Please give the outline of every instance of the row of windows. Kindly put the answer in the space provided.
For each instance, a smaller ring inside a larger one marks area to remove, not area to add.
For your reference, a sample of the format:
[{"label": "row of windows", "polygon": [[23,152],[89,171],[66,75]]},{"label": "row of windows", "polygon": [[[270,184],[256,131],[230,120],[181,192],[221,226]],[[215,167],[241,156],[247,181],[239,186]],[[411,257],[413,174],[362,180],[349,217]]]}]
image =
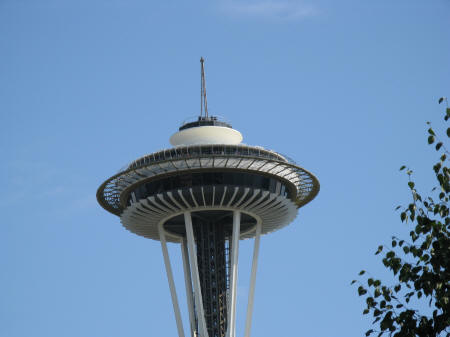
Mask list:
[{"label": "row of windows", "polygon": [[218,120],[218,118],[214,116],[210,116],[212,117],[198,117],[198,120],[197,120],[193,122],[188,122],[182,125],[179,129],[179,131],[190,128],[194,127],[203,126],[219,126],[231,128],[233,127],[229,124],[225,122]]},{"label": "row of windows", "polygon": [[250,173],[236,172],[198,172],[169,177],[149,182],[140,186],[136,189],[133,192],[137,200],[166,191],[199,186],[224,185],[231,186],[242,186],[262,189],[267,190],[273,193],[279,194],[288,197],[288,189],[284,184],[277,180],[272,178]]}]

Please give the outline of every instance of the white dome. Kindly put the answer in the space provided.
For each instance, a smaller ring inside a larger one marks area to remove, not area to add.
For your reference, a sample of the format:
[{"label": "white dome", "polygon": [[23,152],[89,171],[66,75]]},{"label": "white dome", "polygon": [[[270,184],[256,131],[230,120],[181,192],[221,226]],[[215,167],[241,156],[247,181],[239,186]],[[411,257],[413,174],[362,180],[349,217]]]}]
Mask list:
[{"label": "white dome", "polygon": [[199,126],[182,130],[174,134],[170,138],[170,143],[174,146],[188,145],[203,144],[223,144],[236,145],[241,143],[243,139],[242,134],[238,131],[234,129],[228,127],[216,126]]}]

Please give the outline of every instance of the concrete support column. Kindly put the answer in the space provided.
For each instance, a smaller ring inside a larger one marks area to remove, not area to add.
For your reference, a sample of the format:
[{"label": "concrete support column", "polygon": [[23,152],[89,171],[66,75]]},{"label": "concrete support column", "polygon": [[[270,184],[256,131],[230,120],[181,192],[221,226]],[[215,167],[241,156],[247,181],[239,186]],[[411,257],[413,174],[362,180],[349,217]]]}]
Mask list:
[{"label": "concrete support column", "polygon": [[238,267],[239,238],[240,234],[240,229],[241,213],[238,211],[233,211],[233,223],[231,248],[230,271],[230,304],[228,307],[228,326],[227,337],[236,337],[236,311],[237,289]]},{"label": "concrete support column", "polygon": [[193,281],[194,289],[194,298],[197,316],[199,328],[199,337],[208,337],[208,334],[204,312],[201,290],[197,259],[195,248],[195,244],[191,214],[190,212],[185,212],[184,215],[186,230],[189,259],[191,263],[191,273]]},{"label": "concrete support column", "polygon": [[188,309],[189,315],[191,335],[193,337],[196,333],[196,325],[194,309],[193,292],[191,273],[191,269],[189,260],[187,244],[187,240],[183,239],[181,243],[181,247],[183,264],[186,292]]},{"label": "concrete support column", "polygon": [[244,337],[250,337],[251,325],[252,321],[252,317],[254,302],[254,297],[256,277],[258,259],[260,243],[260,238],[261,234],[262,224],[258,223],[256,227],[256,232],[254,246],[252,266],[250,281],[250,285],[248,297],[247,313],[246,320],[245,330]]},{"label": "concrete support column", "polygon": [[158,228],[159,234],[162,250],[168,281],[172,300],[173,308],[175,316],[178,333],[178,337],[185,337],[184,332],[178,300],[171,266],[167,246],[164,229],[161,223]]}]

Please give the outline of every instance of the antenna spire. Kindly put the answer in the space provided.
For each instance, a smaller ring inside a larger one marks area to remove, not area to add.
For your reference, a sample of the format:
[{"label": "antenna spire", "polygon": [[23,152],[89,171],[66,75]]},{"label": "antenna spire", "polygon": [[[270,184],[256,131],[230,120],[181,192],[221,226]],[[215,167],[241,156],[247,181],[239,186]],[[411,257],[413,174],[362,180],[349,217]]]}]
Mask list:
[{"label": "antenna spire", "polygon": [[208,117],[207,97],[206,92],[206,84],[204,66],[204,60],[202,56],[200,60],[201,66],[201,106],[200,117],[202,117],[204,112],[205,119],[209,118]]}]

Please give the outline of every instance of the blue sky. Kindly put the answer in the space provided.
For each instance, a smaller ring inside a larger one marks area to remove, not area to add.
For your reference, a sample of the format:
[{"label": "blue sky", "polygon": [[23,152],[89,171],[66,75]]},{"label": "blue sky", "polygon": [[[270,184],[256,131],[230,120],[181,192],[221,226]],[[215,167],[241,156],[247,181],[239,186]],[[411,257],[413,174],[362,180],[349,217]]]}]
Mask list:
[{"label": "blue sky", "polygon": [[[263,146],[287,154],[318,177],[322,187],[317,199],[300,210],[298,218],[285,229],[262,238],[252,336],[359,337],[370,327],[370,321],[362,316],[363,303],[349,283],[364,268],[374,276],[390,280],[374,252],[379,244],[390,242],[391,235],[407,235],[394,208],[409,201],[406,177],[397,170],[403,163],[413,168],[420,189],[426,193],[433,187],[431,166],[436,154],[426,144],[426,120],[432,121],[438,130],[443,108],[436,103],[440,96],[450,96],[450,0],[419,1],[239,0],[199,1],[87,0],[0,0],[0,187],[1,226],[0,236],[0,337],[69,337],[176,336],[176,330],[159,242],[132,235],[121,227],[119,220],[98,206],[94,197],[99,184],[136,157],[169,147],[168,139],[184,119],[199,114],[199,57],[205,56],[209,113],[223,116],[244,134],[244,143]],[[251,255],[251,242],[243,242],[240,256],[238,334],[242,337]],[[178,246],[170,246],[180,296],[184,297]]]}]

